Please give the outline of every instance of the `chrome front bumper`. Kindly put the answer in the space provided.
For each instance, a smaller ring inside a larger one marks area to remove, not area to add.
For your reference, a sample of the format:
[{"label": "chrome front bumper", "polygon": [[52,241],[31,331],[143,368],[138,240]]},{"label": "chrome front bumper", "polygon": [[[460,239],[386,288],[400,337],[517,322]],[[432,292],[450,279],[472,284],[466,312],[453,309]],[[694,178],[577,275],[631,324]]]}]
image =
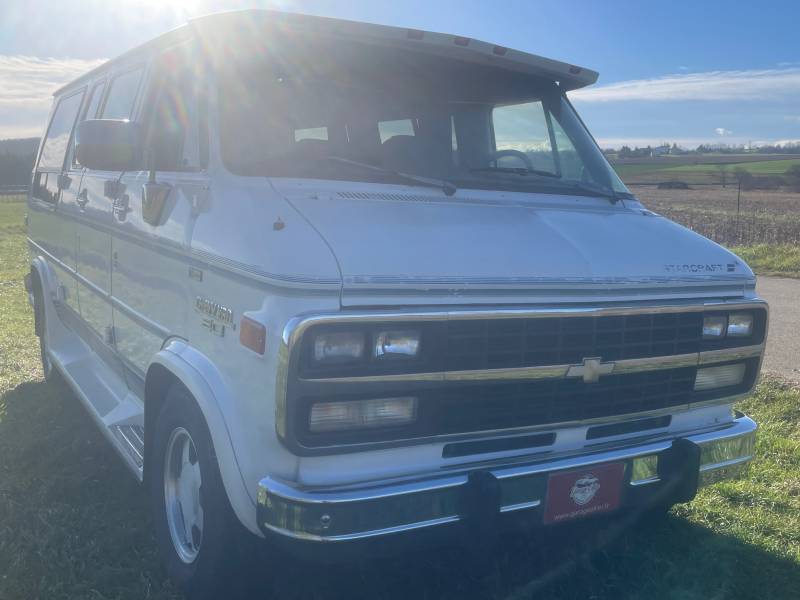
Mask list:
[{"label": "chrome front bumper", "polygon": [[[682,490],[675,496],[665,496],[673,501],[689,501],[699,487],[737,476],[752,458],[757,424],[747,416],[738,414],[733,421],[721,427],[680,437],[643,442],[623,447],[600,446],[597,450],[569,456],[528,458],[523,462],[505,462],[476,468],[432,474],[424,477],[397,479],[331,488],[305,488],[268,477],[259,482],[258,501],[258,522],[264,534],[275,533],[291,538],[321,542],[349,541],[436,526],[498,514],[522,511],[540,511],[545,501],[548,475],[555,472],[614,462],[624,462],[625,470],[622,510],[655,495],[646,492],[665,488]],[[689,448],[688,459],[676,451]],[[667,471],[668,465],[680,464],[676,471]],[[476,497],[480,500],[477,515],[474,509]]]}]

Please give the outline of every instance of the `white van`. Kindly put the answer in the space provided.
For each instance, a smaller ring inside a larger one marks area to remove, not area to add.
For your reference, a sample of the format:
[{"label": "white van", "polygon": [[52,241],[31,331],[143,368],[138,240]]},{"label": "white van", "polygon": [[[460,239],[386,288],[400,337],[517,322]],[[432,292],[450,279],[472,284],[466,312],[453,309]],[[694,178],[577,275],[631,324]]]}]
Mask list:
[{"label": "white van", "polygon": [[752,457],[756,424],[731,406],[757,382],[767,331],[767,305],[756,296],[752,270],[727,250],[644,208],[617,177],[568,100],[568,93],[597,80],[590,70],[459,36],[264,11],[249,11],[200,18],[98,67],[58,91],[35,167],[28,217],[31,270],[27,280],[46,377],[61,373],[134,475],[148,485],[159,541],[172,577],[192,597],[212,597],[227,573],[240,529],[274,542],[338,549],[364,539],[412,538],[426,530],[492,531],[523,518],[544,525],[692,500],[699,487],[738,473]]}]

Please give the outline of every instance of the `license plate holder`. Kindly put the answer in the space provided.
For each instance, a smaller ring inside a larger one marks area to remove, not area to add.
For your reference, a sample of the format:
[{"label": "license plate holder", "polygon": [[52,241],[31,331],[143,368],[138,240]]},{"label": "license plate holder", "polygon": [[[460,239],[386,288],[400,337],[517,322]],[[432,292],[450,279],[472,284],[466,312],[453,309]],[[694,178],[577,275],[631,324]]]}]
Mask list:
[{"label": "license plate holder", "polygon": [[544,515],[543,519],[545,524],[565,522],[597,514],[612,512],[620,506],[626,463],[618,462],[597,465],[584,468],[550,474],[548,479]]}]

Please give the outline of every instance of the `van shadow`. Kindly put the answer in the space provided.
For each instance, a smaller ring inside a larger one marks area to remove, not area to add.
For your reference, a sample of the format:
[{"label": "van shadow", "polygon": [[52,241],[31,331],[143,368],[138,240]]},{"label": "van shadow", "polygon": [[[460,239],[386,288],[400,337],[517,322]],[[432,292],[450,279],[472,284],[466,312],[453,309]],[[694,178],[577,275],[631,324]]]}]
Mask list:
[{"label": "van shadow", "polygon": [[25,382],[0,396],[0,582],[0,598],[62,597],[67,598],[171,598],[175,596],[158,561],[143,489],[138,485],[67,385],[58,379],[50,384],[40,381]]},{"label": "van shadow", "polygon": [[739,599],[790,598],[800,590],[800,565],[773,555],[733,537],[718,533],[673,515],[633,519],[611,519],[502,536],[491,547],[467,548],[463,545],[440,548],[416,548],[396,559],[363,561],[351,566],[321,567],[307,564],[287,566],[273,584],[276,598],[351,598],[390,599],[413,598],[581,599],[656,598],[691,600],[733,598]]},{"label": "van shadow", "polygon": [[[449,545],[431,545],[421,540],[386,559],[367,554],[333,564],[298,560],[258,547],[225,598],[359,598],[382,599],[429,598],[564,598],[568,599],[665,598],[785,598],[800,590],[800,565],[673,515],[637,520],[617,519],[503,535],[491,544],[467,536],[454,538]],[[144,490],[134,481],[73,394],[64,383],[25,382],[0,397],[0,597],[16,598],[41,597],[151,599],[178,598],[158,560]]]}]

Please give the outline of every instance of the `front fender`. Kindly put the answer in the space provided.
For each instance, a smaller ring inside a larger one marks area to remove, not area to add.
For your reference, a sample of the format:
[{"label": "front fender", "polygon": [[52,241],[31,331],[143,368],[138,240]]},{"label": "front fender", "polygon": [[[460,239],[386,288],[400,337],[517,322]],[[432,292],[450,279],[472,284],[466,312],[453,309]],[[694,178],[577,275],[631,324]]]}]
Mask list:
[{"label": "front fender", "polygon": [[207,357],[180,339],[173,339],[168,342],[161,351],[156,354],[148,367],[148,379],[151,375],[153,365],[159,365],[167,370],[185,386],[196,400],[205,418],[212,440],[222,480],[232,507],[235,513],[244,526],[257,535],[262,535],[256,524],[255,509],[255,499],[250,496],[245,480],[234,449],[231,433],[222,408],[228,402],[229,392],[218,370]]}]

